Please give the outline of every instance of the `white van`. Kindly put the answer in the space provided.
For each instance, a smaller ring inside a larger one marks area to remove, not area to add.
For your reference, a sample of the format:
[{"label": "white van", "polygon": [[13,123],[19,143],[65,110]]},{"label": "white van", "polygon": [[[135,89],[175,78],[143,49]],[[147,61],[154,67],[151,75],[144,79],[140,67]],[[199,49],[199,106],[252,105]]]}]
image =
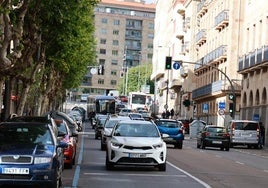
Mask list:
[{"label": "white van", "polygon": [[228,128],[227,126],[230,136],[231,142],[231,146],[240,145],[247,145],[248,148],[251,148],[253,146],[255,148],[261,148],[260,139],[260,124],[258,121],[244,120],[232,120],[228,126]]}]

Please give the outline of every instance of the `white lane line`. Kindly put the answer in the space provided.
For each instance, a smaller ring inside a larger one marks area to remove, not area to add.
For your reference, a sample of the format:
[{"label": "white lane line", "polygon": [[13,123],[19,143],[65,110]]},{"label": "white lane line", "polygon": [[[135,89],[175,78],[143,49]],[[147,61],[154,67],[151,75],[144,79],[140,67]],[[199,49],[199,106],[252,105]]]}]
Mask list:
[{"label": "white lane line", "polygon": [[[165,174],[167,175],[161,174],[121,174],[121,176],[134,176],[149,177],[188,177],[185,175],[171,175]],[[89,175],[104,176],[108,176],[113,174],[105,173],[84,173],[84,175]]]},{"label": "white lane line", "polygon": [[169,162],[166,163],[168,164],[174,168],[180,171],[196,181],[202,185],[206,188],[211,188],[211,186],[199,179],[187,172],[183,170]]},{"label": "white lane line", "polygon": [[268,170],[264,170],[264,172],[268,173]]},{"label": "white lane line", "polygon": [[238,164],[244,165],[244,163],[237,161],[234,162]]}]

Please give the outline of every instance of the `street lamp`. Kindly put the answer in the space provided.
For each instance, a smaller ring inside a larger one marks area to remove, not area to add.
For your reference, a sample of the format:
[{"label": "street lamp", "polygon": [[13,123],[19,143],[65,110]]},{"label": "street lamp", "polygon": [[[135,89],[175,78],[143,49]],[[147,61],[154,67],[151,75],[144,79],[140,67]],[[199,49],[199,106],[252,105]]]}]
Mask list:
[{"label": "street lamp", "polygon": [[222,73],[226,78],[230,84],[231,88],[231,94],[229,94],[229,99],[233,101],[233,102],[232,106],[230,102],[230,106],[229,108],[230,116],[233,118],[231,119],[235,119],[236,105],[236,96],[234,87],[232,82],[226,73],[216,67],[206,64],[197,63],[193,62],[178,61],[176,62],[180,62],[181,67],[183,68],[183,63],[187,64],[202,65],[200,66],[212,67],[210,68],[215,69]]}]

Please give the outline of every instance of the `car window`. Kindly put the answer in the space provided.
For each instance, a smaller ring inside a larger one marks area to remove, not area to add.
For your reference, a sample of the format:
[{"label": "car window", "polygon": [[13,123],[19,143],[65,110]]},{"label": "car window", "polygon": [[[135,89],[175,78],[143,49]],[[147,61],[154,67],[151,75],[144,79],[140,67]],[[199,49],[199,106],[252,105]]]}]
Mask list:
[{"label": "car window", "polygon": [[258,128],[258,123],[252,122],[235,122],[234,125],[235,130],[257,130]]},{"label": "car window", "polygon": [[1,148],[15,144],[15,145],[20,144],[33,144],[44,145],[53,144],[53,139],[51,133],[47,127],[43,126],[13,126],[11,127],[2,127],[0,130],[0,144]]},{"label": "car window", "polygon": [[179,125],[177,122],[173,122],[164,121],[160,122],[157,122],[157,125],[162,126],[168,128],[178,128],[179,126]]},{"label": "car window", "polygon": [[133,137],[159,137],[159,134],[156,127],[152,124],[118,124],[116,128],[115,127],[114,135],[116,136]]}]

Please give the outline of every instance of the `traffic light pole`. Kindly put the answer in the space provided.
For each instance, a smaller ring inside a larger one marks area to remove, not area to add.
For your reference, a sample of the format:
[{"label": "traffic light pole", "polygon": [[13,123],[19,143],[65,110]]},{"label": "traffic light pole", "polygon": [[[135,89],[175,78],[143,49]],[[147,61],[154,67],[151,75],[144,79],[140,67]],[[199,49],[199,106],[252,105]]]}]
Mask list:
[{"label": "traffic light pole", "polygon": [[180,62],[181,67],[183,68],[183,63],[187,64],[191,64],[204,66],[209,67],[213,69],[215,69],[222,73],[226,78],[230,84],[231,88],[231,92],[233,96],[233,100],[232,98],[233,104],[233,114],[231,115],[232,119],[235,119],[236,107],[236,96],[234,87],[232,82],[225,72],[224,72],[216,67],[210,65],[197,63],[193,62],[177,61],[175,62]]}]

